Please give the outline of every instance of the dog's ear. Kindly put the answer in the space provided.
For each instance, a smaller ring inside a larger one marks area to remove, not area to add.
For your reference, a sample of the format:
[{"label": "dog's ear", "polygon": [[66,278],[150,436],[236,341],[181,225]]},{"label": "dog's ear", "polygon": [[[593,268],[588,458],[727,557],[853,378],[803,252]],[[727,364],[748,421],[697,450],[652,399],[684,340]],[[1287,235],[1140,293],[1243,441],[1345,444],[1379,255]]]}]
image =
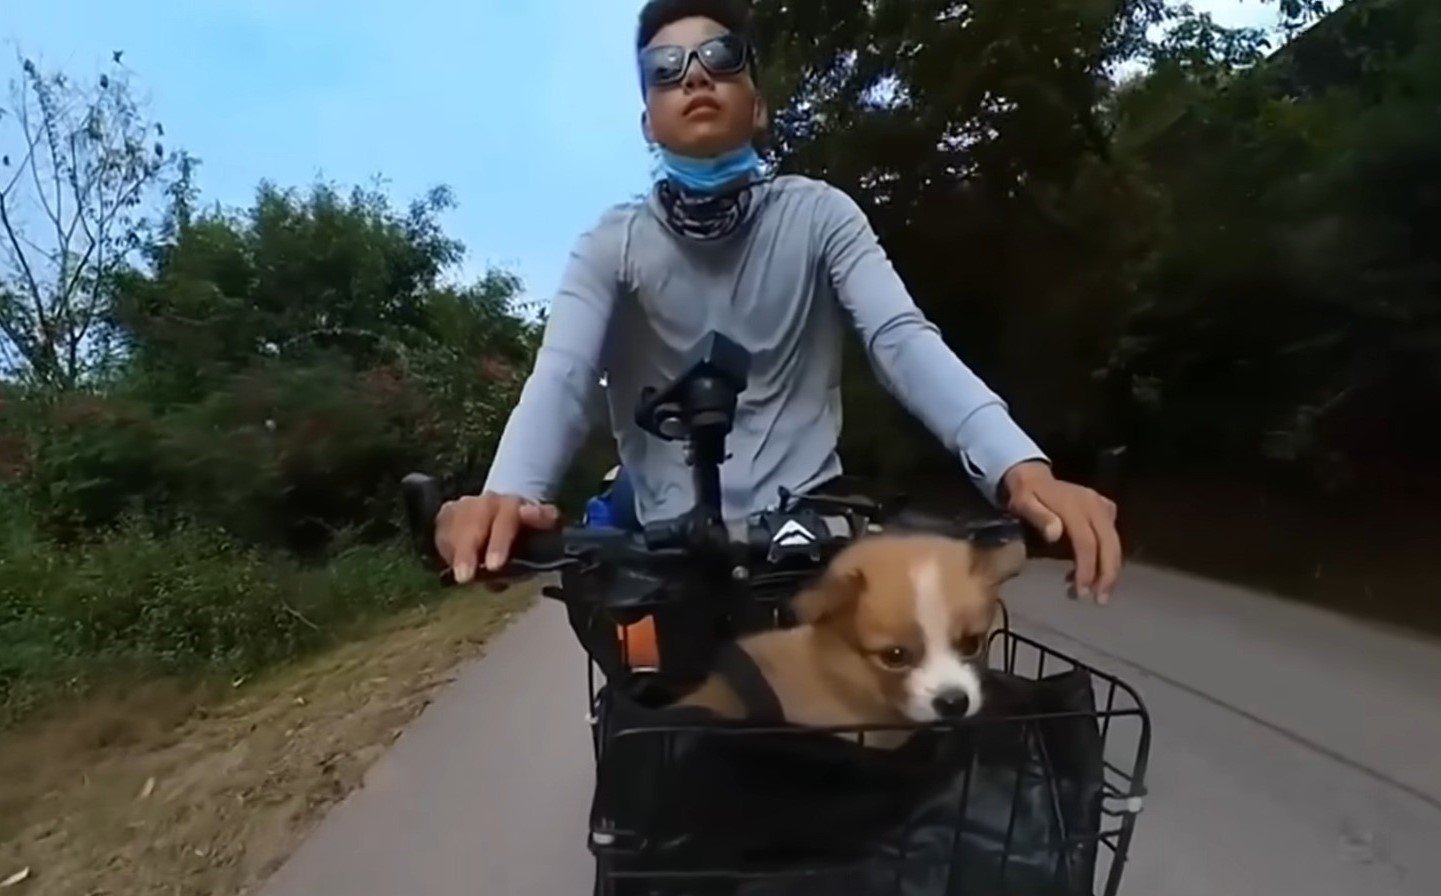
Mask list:
[{"label": "dog's ear", "polygon": [[973,571],[992,585],[997,586],[1017,576],[1022,570],[1027,558],[1025,543],[1023,539],[1016,539],[1000,545],[983,547],[973,545],[971,551]]},{"label": "dog's ear", "polygon": [[847,565],[833,567],[828,569],[811,585],[796,595],[791,605],[798,622],[804,625],[814,625],[834,616],[852,606],[861,593],[865,585],[864,575],[859,568]]}]

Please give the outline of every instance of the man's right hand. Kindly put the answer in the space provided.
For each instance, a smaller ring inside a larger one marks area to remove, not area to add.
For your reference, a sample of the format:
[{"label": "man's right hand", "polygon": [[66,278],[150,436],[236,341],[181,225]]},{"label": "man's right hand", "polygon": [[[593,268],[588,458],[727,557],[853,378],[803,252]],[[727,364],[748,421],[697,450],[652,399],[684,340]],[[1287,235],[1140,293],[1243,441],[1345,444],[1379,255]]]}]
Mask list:
[{"label": "man's right hand", "polygon": [[553,505],[537,503],[520,497],[487,492],[478,496],[468,496],[443,504],[436,519],[435,542],[438,552],[451,568],[456,584],[465,584],[473,578],[482,555],[487,571],[496,572],[506,565],[520,529],[541,530],[553,528],[560,522],[559,510]]}]

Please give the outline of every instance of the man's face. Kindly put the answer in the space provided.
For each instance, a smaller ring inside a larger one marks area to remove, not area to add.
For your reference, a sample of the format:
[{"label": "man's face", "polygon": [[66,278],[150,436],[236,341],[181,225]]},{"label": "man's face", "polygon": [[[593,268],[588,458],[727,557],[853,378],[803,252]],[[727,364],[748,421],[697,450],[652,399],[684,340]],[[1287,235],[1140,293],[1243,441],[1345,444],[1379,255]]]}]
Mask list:
[{"label": "man's face", "polygon": [[692,17],[679,20],[661,29],[647,46],[647,52],[660,48],[679,48],[685,52],[682,58],[674,49],[667,54],[670,59],[684,58],[687,66],[678,83],[666,85],[646,84],[646,136],[675,153],[695,157],[710,157],[739,149],[749,143],[765,122],[765,110],[758,98],[748,67],[734,73],[716,73],[708,69],[693,52],[711,53],[705,58],[726,60],[730,55],[728,46],[714,45],[706,46],[706,42],[729,34],[722,25],[705,17]]}]

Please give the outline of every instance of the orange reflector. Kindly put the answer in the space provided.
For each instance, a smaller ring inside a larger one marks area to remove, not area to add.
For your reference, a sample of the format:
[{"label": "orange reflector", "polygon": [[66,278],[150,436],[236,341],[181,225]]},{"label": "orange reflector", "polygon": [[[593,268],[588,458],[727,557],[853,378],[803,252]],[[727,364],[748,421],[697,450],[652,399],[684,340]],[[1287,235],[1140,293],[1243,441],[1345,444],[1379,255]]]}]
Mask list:
[{"label": "orange reflector", "polygon": [[621,643],[622,662],[630,668],[646,667],[659,669],[660,659],[656,627],[653,617],[647,616],[630,625],[617,626],[617,635]]}]

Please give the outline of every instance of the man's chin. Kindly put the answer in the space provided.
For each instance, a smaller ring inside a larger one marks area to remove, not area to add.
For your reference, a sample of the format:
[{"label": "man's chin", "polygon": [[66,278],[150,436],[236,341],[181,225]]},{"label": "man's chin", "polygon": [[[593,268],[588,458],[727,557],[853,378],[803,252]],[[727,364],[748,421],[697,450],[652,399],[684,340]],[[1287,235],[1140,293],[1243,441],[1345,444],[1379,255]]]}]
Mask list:
[{"label": "man's chin", "polygon": [[746,138],[737,138],[720,127],[711,127],[709,122],[701,122],[688,130],[681,140],[668,148],[675,153],[694,158],[707,158],[722,155],[743,147],[746,143]]}]

